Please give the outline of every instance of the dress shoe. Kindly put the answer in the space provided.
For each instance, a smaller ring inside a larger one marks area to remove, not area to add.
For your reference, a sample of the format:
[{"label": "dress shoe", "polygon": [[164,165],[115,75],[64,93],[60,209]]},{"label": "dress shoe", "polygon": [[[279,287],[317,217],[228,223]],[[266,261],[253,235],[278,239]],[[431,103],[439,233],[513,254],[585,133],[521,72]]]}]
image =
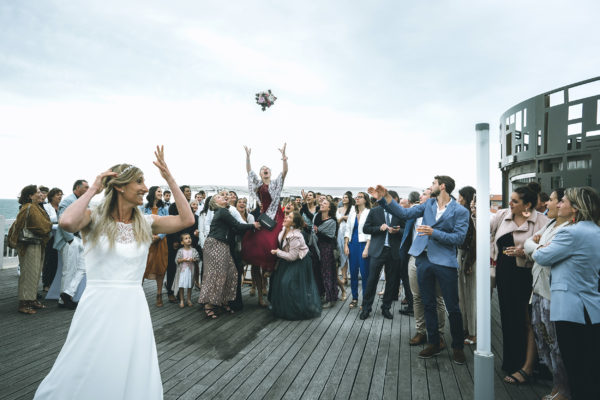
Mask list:
[{"label": "dress shoe", "polygon": [[176,298],[173,294],[169,294],[168,297],[168,301],[171,303],[177,303],[177,299]]},{"label": "dress shoe", "polygon": [[399,309],[399,313],[403,315],[414,316],[414,312],[413,307],[409,306],[408,306],[404,308],[400,310]]},{"label": "dress shoe", "polygon": [[463,349],[453,349],[453,361],[457,364],[461,365],[465,364],[466,360],[465,355]]},{"label": "dress shoe", "polygon": [[418,345],[425,344],[427,340],[426,335],[421,333],[417,333],[409,342],[410,347],[411,346],[415,346]]},{"label": "dress shoe", "polygon": [[365,320],[370,317],[370,312],[368,311],[362,310],[359,316],[359,317],[361,320]]},{"label": "dress shoe", "polygon": [[389,309],[382,309],[382,314],[384,318],[389,319],[393,319],[393,316]]},{"label": "dress shoe", "polygon": [[446,349],[446,344],[444,339],[440,335],[440,343],[439,347],[441,351],[442,350]]},{"label": "dress shoe", "polygon": [[423,359],[427,359],[431,358],[440,354],[440,349],[438,344],[429,344],[419,353],[418,357]]},{"label": "dress shoe", "polygon": [[77,305],[77,303],[73,301],[71,296],[64,292],[60,294],[60,297],[63,302],[63,307],[73,310],[76,309]]}]

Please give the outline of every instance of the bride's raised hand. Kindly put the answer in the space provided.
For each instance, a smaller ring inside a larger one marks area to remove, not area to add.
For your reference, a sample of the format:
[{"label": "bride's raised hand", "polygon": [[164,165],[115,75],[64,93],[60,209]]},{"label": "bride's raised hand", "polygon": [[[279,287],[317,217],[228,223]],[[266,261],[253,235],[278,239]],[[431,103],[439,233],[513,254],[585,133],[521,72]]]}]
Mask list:
[{"label": "bride's raised hand", "polygon": [[246,155],[248,159],[250,158],[251,150],[251,148],[250,148],[245,145],[244,146],[244,150],[245,148]]},{"label": "bride's raised hand", "polygon": [[155,151],[154,153],[156,157],[156,161],[152,162],[159,170],[161,175],[164,179],[168,181],[172,176],[165,161],[164,156],[164,146],[160,145],[162,146],[157,146]]},{"label": "bride's raised hand", "polygon": [[104,188],[103,180],[107,177],[114,177],[118,176],[118,173],[113,171],[109,169],[109,170],[106,171],[97,176],[94,182],[90,188],[91,192],[95,194],[99,194]]}]

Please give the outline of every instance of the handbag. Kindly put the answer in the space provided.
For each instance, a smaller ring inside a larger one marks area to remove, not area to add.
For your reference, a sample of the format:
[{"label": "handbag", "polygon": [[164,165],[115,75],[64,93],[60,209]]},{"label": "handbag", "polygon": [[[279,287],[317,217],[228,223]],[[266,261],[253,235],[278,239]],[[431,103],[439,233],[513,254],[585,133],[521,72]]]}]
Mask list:
[{"label": "handbag", "polygon": [[38,244],[42,243],[42,239],[27,228],[27,223],[29,215],[30,209],[33,205],[32,205],[27,209],[27,213],[25,221],[25,227],[19,232],[18,241],[19,243],[26,244]]},{"label": "handbag", "polygon": [[272,231],[275,227],[276,226],[276,222],[265,213],[261,213],[258,218],[258,221],[262,227],[266,228],[267,230]]}]

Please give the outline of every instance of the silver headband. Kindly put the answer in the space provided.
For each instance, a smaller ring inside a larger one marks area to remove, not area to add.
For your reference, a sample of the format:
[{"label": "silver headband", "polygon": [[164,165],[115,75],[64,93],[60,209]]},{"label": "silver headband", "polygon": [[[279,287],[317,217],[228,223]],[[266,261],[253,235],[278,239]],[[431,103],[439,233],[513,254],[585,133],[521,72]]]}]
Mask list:
[{"label": "silver headband", "polygon": [[124,174],[130,170],[131,169],[136,167],[133,165],[129,165],[128,167],[119,173],[119,175],[120,175]]}]

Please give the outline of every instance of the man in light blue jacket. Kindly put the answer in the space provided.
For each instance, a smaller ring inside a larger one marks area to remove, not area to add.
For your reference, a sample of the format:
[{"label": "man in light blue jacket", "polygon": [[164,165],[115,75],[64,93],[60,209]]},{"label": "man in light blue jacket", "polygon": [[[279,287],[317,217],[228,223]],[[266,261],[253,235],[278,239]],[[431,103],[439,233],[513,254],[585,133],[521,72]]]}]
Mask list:
[{"label": "man in light blue jacket", "polygon": [[463,243],[468,229],[469,219],[469,212],[450,196],[455,186],[454,180],[448,176],[439,175],[434,178],[431,189],[431,200],[408,209],[402,207],[392,199],[384,187],[369,188],[369,193],[374,196],[387,211],[405,220],[423,217],[422,224],[416,228],[418,235],[414,239],[408,253],[416,258],[417,275],[420,292],[425,308],[425,319],[429,345],[419,353],[419,358],[429,358],[440,354],[440,338],[438,330],[438,323],[436,293],[436,281],[439,283],[449,316],[452,339],[453,361],[461,365],[465,363],[464,346],[464,333],[458,299],[458,277],[457,246]]},{"label": "man in light blue jacket", "polygon": [[[79,232],[73,234],[65,231],[59,226],[54,239],[54,248],[59,252],[62,263],[62,270],[61,291],[59,301],[59,306],[74,309],[76,308],[77,303],[72,300],[78,288],[80,283],[85,275],[85,266],[83,254],[83,244],[81,236]],[[77,180],[73,186],[73,192],[61,200],[59,204],[58,217],[59,222],[61,216],[66,209],[82,195],[88,190],[89,186],[88,182],[84,180]]]}]

